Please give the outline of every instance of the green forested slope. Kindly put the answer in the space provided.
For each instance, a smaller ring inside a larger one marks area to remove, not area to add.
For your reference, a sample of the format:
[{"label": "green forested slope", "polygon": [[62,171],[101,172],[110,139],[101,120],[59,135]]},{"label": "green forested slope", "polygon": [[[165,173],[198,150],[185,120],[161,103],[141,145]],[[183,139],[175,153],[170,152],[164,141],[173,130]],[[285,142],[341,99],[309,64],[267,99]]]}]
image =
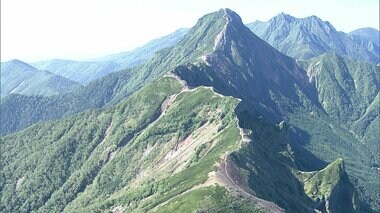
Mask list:
[{"label": "green forested slope", "polygon": [[[85,185],[90,183],[110,153],[119,146],[123,146],[141,129],[157,118],[156,114],[160,111],[161,104],[165,98],[180,89],[180,85],[169,79],[164,79],[140,92],[139,96],[132,97],[112,109],[102,111],[92,110],[54,122],[50,122],[33,126],[17,134],[6,137],[2,141],[2,152],[4,178],[2,182],[3,194],[2,200],[3,208],[14,211],[22,211],[39,208],[46,202],[53,192],[59,189],[67,180],[70,183],[63,186],[70,187],[72,194],[65,194],[61,202],[65,204],[81,191]],[[102,142],[111,129],[115,128],[111,141],[105,147]],[[25,178],[21,186],[15,188],[16,181]],[[78,170],[85,166],[82,173]],[[14,171],[12,167],[18,167]],[[87,165],[83,165],[86,161]]]},{"label": "green forested slope", "polygon": [[[222,96],[207,88],[201,87],[190,90],[172,77],[163,77],[147,86],[116,106],[105,110],[91,110],[57,121],[37,124],[20,132],[2,138],[2,154],[3,158],[1,186],[2,190],[1,211],[33,211],[44,212],[48,211],[83,212],[122,210],[127,212],[166,211],[182,209],[186,212],[192,212],[196,210],[211,210],[220,211],[233,210],[252,212],[278,212],[276,205],[260,200],[253,195],[276,202],[283,208],[290,210],[312,209],[318,201],[310,201],[304,193],[303,200],[276,199],[261,193],[270,189],[272,178],[280,178],[284,181],[293,181],[298,187],[285,190],[295,190],[302,186],[293,170],[298,170],[291,154],[291,149],[284,138],[283,123],[278,127],[272,127],[257,120],[240,121],[253,133],[248,135],[238,126],[235,111],[238,102],[236,98]],[[254,163],[259,168],[248,171],[260,176],[263,185],[255,179],[254,184],[246,187],[245,181],[250,181],[250,176],[243,176],[248,165],[244,162]],[[257,145],[269,151],[264,156],[255,152]],[[240,174],[243,178],[238,180],[235,174]],[[253,141],[241,138],[251,136]],[[323,195],[330,199],[330,192]],[[343,196],[338,192],[333,197]],[[268,168],[278,165],[276,170]]]},{"label": "green forested slope", "polygon": [[[2,211],[26,211],[30,210],[51,211],[89,211],[110,208],[117,205],[125,205],[131,202],[135,203],[135,208],[148,209],[205,181],[209,172],[213,171],[213,166],[222,154],[237,147],[240,137],[233,112],[238,100],[217,95],[209,89],[201,88],[180,93],[180,84],[172,78],[166,77],[153,83],[120,104],[108,110],[92,110],[54,122],[42,123],[3,138],[2,146],[6,151],[1,153],[4,159],[2,169]],[[146,169],[146,175],[139,174]],[[155,196],[141,200],[154,194]],[[141,184],[135,185],[136,180]],[[165,99],[170,102],[163,103]],[[178,92],[176,96],[171,95]],[[190,173],[193,177],[189,178]]]},{"label": "green forested slope", "polygon": [[309,77],[309,81],[314,84],[318,92],[318,99],[325,112],[332,118],[337,119],[338,123],[348,129],[354,138],[358,141],[367,145],[368,149],[372,151],[374,159],[374,164],[379,164],[380,160],[378,153],[380,153],[379,142],[380,132],[375,130],[380,128],[378,110],[380,106],[379,98],[380,84],[380,77],[379,66],[369,63],[359,62],[333,54],[324,54],[320,56],[306,61],[299,62],[307,71]]}]

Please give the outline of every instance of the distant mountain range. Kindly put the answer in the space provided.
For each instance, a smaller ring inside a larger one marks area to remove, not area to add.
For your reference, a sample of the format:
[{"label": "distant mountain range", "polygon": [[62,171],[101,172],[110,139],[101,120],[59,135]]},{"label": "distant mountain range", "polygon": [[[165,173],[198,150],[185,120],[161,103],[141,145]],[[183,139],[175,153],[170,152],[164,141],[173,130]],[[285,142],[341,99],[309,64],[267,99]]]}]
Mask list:
[{"label": "distant mountain range", "polygon": [[379,46],[379,31],[372,29],[361,30],[348,34],[337,31],[328,21],[322,21],[319,17],[313,16],[302,18],[296,18],[285,13],[281,13],[273,18],[266,22],[256,21],[247,25],[255,34],[285,54],[300,59],[308,59],[327,52],[333,52],[342,56],[347,56],[357,60],[365,61],[375,63],[380,63],[379,57],[380,53]]},{"label": "distant mountain range", "polygon": [[[68,93],[46,97],[11,94],[3,98],[0,107],[2,118],[0,148],[1,193],[0,212],[306,212],[380,212],[379,177],[380,162],[379,137],[380,121],[378,110],[380,106],[379,65],[369,61],[372,53],[364,43],[376,45],[363,35],[350,35],[338,32],[329,24],[315,17],[298,19],[282,13],[268,22],[256,24],[263,34],[257,36],[245,25],[237,14],[229,9],[222,9],[201,17],[194,27],[167,38],[168,43],[149,46],[149,51],[142,51],[136,66],[110,73]],[[116,60],[124,54],[102,58],[102,60]],[[326,40],[330,32],[331,41]]]},{"label": "distant mountain range", "polygon": [[9,94],[36,95],[46,95],[44,96],[56,95],[70,92],[77,88],[82,87],[78,83],[63,77],[59,75],[54,74],[48,71],[42,71],[35,68],[30,65],[18,60],[12,60],[8,62],[1,63],[1,98]]},{"label": "distant mountain range", "polygon": [[[282,13],[267,22],[256,21],[247,25],[255,34],[282,52],[292,57],[303,59],[308,59],[327,52],[333,52],[343,56],[348,56],[356,60],[369,61],[375,63],[379,63],[379,42],[380,32],[372,28],[362,28],[349,33],[338,32],[329,22],[325,22],[315,16],[299,19],[286,14]],[[182,28],[166,36],[150,41],[145,45],[134,50],[106,56],[86,61],[79,61],[60,59],[56,59],[31,63],[31,65],[41,70],[46,70],[79,83],[85,85],[94,80],[116,71],[141,65],[158,51],[162,49],[174,46],[188,33],[189,29]]]},{"label": "distant mountain range", "polygon": [[124,69],[134,67],[141,64],[151,57],[159,50],[165,48],[174,46],[186,33],[188,29],[179,29],[171,34],[151,41],[143,46],[130,51],[111,55],[87,61],[78,61],[58,59],[30,63],[35,67],[42,70],[48,70],[58,75],[60,75],[84,85],[88,84],[91,81],[102,77],[110,73]]}]

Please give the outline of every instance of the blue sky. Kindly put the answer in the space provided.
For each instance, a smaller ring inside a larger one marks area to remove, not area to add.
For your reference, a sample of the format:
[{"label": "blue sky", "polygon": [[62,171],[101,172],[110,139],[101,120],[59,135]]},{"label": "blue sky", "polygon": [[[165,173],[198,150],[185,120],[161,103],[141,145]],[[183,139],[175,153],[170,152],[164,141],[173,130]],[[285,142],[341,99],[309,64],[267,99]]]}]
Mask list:
[{"label": "blue sky", "polygon": [[1,62],[16,58],[27,61],[35,61],[56,58],[76,59],[82,60],[133,49],[144,44],[150,40],[170,33],[181,27],[190,27],[194,25],[199,17],[207,13],[215,11],[221,8],[230,8],[239,14],[245,23],[257,20],[265,21],[281,12],[287,13],[296,17],[303,17],[315,15],[333,24],[337,30],[348,32],[361,27],[368,27],[379,28],[379,0],[207,0],[73,0],[1,0]]}]

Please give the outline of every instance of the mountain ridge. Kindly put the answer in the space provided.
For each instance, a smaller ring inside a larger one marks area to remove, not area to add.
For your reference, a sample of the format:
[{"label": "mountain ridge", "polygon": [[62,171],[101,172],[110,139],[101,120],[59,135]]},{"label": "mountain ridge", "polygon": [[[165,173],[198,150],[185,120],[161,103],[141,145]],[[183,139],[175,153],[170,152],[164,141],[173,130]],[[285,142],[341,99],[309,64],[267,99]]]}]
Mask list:
[{"label": "mountain ridge", "polygon": [[265,22],[257,21],[246,25],[253,31],[253,32],[273,46],[284,53],[295,58],[306,59],[317,56],[326,52],[335,52],[340,55],[345,56],[349,56],[354,59],[364,61],[369,61],[378,64],[380,52],[378,44],[364,38],[358,39],[348,34],[337,31],[328,21],[323,21],[319,18],[315,16],[311,16],[304,18],[296,18],[289,15],[280,14]]},{"label": "mountain ridge", "polygon": [[141,65],[146,61],[152,58],[156,52],[162,49],[172,47],[186,34],[188,29],[180,29],[170,34],[153,40],[140,47],[136,48],[133,50],[110,55],[84,61],[57,59],[30,63],[40,69],[48,70],[54,73],[65,77],[82,84],[86,85],[92,81],[105,76],[108,74],[122,70],[135,67]]},{"label": "mountain ridge", "polygon": [[360,28],[351,32],[349,32],[349,35],[354,35],[359,36],[371,41],[379,46],[380,44],[380,31],[376,29],[368,27],[364,28]]},{"label": "mountain ridge", "polygon": [[77,88],[81,88],[79,84],[71,80],[55,74],[48,71],[40,70],[22,61],[18,60],[12,60],[10,61],[1,63],[1,96],[2,98],[9,94],[37,95],[48,96],[67,93]]}]

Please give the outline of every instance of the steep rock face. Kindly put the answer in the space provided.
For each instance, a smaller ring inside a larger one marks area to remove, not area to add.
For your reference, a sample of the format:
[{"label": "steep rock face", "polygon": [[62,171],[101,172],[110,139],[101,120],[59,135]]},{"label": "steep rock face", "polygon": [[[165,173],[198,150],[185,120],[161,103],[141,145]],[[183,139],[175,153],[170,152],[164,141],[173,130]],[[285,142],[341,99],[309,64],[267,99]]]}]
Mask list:
[{"label": "steep rock face", "polygon": [[367,61],[375,63],[379,63],[379,58],[380,52],[378,44],[372,41],[362,37],[358,38],[338,31],[328,22],[322,20],[316,16],[312,16],[304,18],[296,18],[286,14],[282,13],[266,22],[257,21],[247,25],[255,34],[282,52],[290,56],[301,59],[308,59],[327,52],[334,52],[343,56],[348,56],[356,60]]}]

